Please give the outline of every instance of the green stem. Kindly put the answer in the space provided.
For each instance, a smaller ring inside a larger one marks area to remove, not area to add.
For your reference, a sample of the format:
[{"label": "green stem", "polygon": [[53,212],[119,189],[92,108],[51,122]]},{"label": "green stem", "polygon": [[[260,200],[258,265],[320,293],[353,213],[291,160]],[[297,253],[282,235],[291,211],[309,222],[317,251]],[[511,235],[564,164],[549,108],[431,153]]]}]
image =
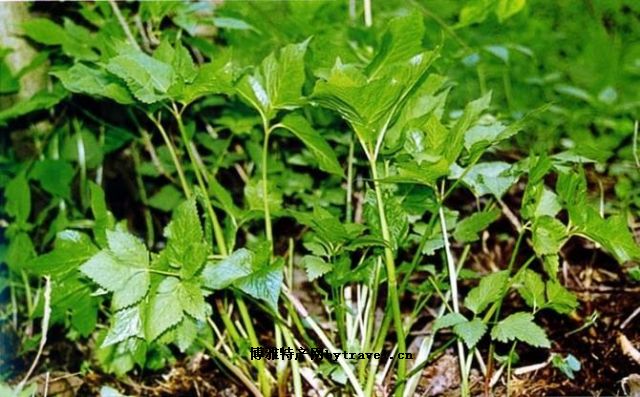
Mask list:
[{"label": "green stem", "polygon": [[[237,294],[236,299],[241,317],[246,328],[250,343],[252,347],[259,347],[260,345],[254,329],[251,320],[247,307],[242,296]],[[258,378],[261,390],[265,397],[269,397],[271,394],[271,389],[269,380],[267,376],[266,368],[263,360],[256,360],[255,364],[258,371]]]},{"label": "green stem", "polygon": [[256,388],[252,381],[236,366],[231,362],[212,345],[208,342],[200,338],[199,341],[212,355],[212,356],[218,360],[238,378],[253,395],[255,397],[262,397],[263,395],[258,388]]},{"label": "green stem", "polygon": [[191,190],[186,180],[184,171],[180,162],[177,155],[176,150],[166,131],[162,125],[160,120],[155,118],[150,115],[147,115],[159,131],[166,145],[177,172],[183,190],[187,198],[191,198],[192,194]]},{"label": "green stem", "polygon": [[[388,291],[389,299],[393,312],[393,320],[397,338],[398,349],[398,353],[406,353],[406,348],[405,335],[402,320],[402,315],[400,305],[393,252],[391,248],[392,241],[387,221],[382,194],[382,190],[379,181],[375,159],[370,156],[370,163],[371,173],[373,180],[378,210],[382,236],[385,243],[384,253],[387,276]],[[398,370],[397,377],[398,381],[403,380],[406,372],[406,360],[398,360]],[[398,397],[403,395],[404,384],[395,391]]]},{"label": "green stem", "polygon": [[349,146],[347,172],[347,181],[346,204],[346,222],[353,222],[353,167],[354,159],[355,143],[352,135]]},{"label": "green stem", "polygon": [[[446,222],[443,209],[442,200],[439,209],[439,214],[443,238],[450,284],[452,305],[455,313],[459,313],[457,275],[457,271],[451,251],[448,235]],[[461,341],[457,340],[457,346],[461,375],[461,395],[465,397],[469,395],[468,377],[464,375],[466,370],[464,347]]]},{"label": "green stem", "polygon": [[270,214],[268,190],[267,181],[268,183],[268,148],[269,136],[271,131],[269,127],[267,119],[263,117],[263,123],[264,137],[262,155],[262,162],[261,166],[262,176],[262,183],[265,224],[265,232],[267,240],[271,243],[273,243],[273,239],[272,224]]},{"label": "green stem", "polygon": [[147,232],[147,246],[152,247],[155,240],[153,223],[150,211],[148,205],[148,197],[145,189],[144,184],[140,170],[140,158],[137,149],[138,149],[137,145],[133,145],[132,150],[132,156],[134,164],[137,188],[143,205],[143,210],[145,221],[145,225]]},{"label": "green stem", "polygon": [[137,272],[142,272],[146,271],[150,273],[158,274],[167,276],[180,278],[180,274],[172,272],[165,271],[157,269],[148,268],[146,269],[141,269]]},{"label": "green stem", "polygon": [[191,147],[191,143],[185,130],[181,115],[174,103],[172,112],[177,122],[179,131],[194,170],[195,175],[203,196],[208,214],[213,226],[214,234],[219,251],[224,256],[228,255],[228,251],[223,232],[212,204],[209,195],[208,190],[205,185],[201,171]]}]

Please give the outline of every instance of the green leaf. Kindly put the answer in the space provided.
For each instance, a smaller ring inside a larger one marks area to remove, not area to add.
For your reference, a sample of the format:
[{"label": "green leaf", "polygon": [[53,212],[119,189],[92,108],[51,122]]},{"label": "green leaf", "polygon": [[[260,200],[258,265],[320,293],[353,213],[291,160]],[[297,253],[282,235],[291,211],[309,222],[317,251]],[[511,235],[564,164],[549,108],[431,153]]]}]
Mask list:
[{"label": "green leaf", "polygon": [[492,338],[501,342],[507,342],[517,340],[528,344],[535,347],[540,347],[549,348],[551,344],[546,335],[543,329],[533,322],[534,318],[530,313],[523,312],[519,312],[511,315],[506,318],[493,327],[491,334]]},{"label": "green leaf", "polygon": [[107,237],[106,232],[114,227],[115,222],[112,214],[109,212],[106,204],[104,192],[100,186],[92,182],[89,183],[91,206],[94,219],[94,225],[93,229],[96,240],[102,247],[107,246]]},{"label": "green leaf", "polygon": [[184,311],[194,318],[201,321],[205,321],[206,317],[206,304],[198,283],[191,280],[183,280],[177,288],[177,297]]},{"label": "green leaf", "polygon": [[227,94],[232,92],[233,88],[232,83],[232,74],[229,62],[223,65],[219,62],[205,63],[198,68],[196,77],[189,83],[185,84],[179,97],[182,103],[187,104],[192,102],[204,96],[223,93]]},{"label": "green leaf", "polygon": [[65,19],[64,24],[64,28],[48,19],[44,18],[32,18],[22,24],[25,34],[31,39],[39,43],[47,45],[60,45],[65,54],[75,58],[89,60],[98,60],[98,55],[93,49],[94,38],[86,28],[76,24],[69,19]]},{"label": "green leaf", "polygon": [[461,322],[453,326],[454,333],[463,339],[468,348],[474,347],[486,332],[488,326],[479,318],[474,318],[473,320]]},{"label": "green leaf", "polygon": [[343,169],[338,161],[335,153],[324,138],[312,128],[305,118],[298,114],[289,114],[278,124],[288,130],[304,143],[307,148],[311,151],[318,162],[321,169],[325,171],[339,176],[343,176]]},{"label": "green leaf", "polygon": [[301,92],[305,79],[304,57],[308,46],[309,39],[301,43],[287,45],[279,51],[272,53],[263,60],[260,66],[251,73],[244,75],[237,84],[236,89],[239,95],[252,106],[263,114],[269,121],[275,116],[277,111],[283,109],[292,109],[300,106]]},{"label": "green leaf", "polygon": [[496,272],[483,277],[480,281],[479,285],[470,291],[464,301],[466,307],[474,313],[478,314],[484,311],[488,305],[496,301],[502,297],[506,290],[509,280],[509,272],[505,270],[504,271]]},{"label": "green leaf", "polygon": [[131,234],[121,231],[106,231],[109,249],[103,249],[81,266],[80,270],[100,286],[114,293],[112,303],[115,310],[121,309],[135,304],[141,300],[147,293],[150,283],[148,268],[149,261],[148,253],[144,244]]},{"label": "green leaf", "polygon": [[20,101],[11,107],[0,111],[0,125],[4,124],[6,121],[40,110],[52,108],[67,96],[66,92],[60,85],[55,85],[52,91],[45,89],[38,92],[28,99]]},{"label": "green leaf", "polygon": [[208,263],[203,270],[202,274],[203,282],[203,286],[210,289],[215,290],[226,288],[239,279],[250,275],[253,271],[253,266],[254,256],[252,252],[242,247],[218,263]]},{"label": "green leaf", "polygon": [[115,77],[107,72],[95,67],[89,67],[81,63],[79,63],[66,70],[61,70],[50,73],[58,78],[66,89],[71,92],[93,96],[109,98],[121,104],[127,105],[135,103],[135,101],[125,86]]},{"label": "green leaf", "polygon": [[283,262],[281,258],[270,264],[264,265],[257,269],[249,275],[241,278],[234,282],[234,286],[253,297],[264,301],[275,311],[277,311],[277,304],[283,280]]},{"label": "green leaf", "polygon": [[536,204],[534,212],[534,217],[538,218],[544,216],[555,217],[559,213],[562,208],[559,202],[557,195],[550,190],[545,187],[543,187],[541,196]]},{"label": "green leaf", "polygon": [[333,267],[331,263],[328,263],[323,259],[317,256],[306,255],[301,259],[301,264],[304,268],[310,281],[313,281],[318,278],[331,271]]},{"label": "green leaf", "polygon": [[519,12],[523,9],[526,4],[526,0],[498,0],[498,3],[496,7],[495,12],[498,17],[499,21],[502,22],[507,19]]},{"label": "green leaf", "polygon": [[361,141],[367,146],[367,150],[373,151],[377,142],[382,138],[415,90],[425,79],[427,70],[438,55],[434,52],[416,53],[412,58],[388,67],[376,74],[375,79],[369,80],[355,65],[345,65],[338,59],[327,78],[316,83],[313,94],[313,100],[320,105],[338,112],[351,126]]},{"label": "green leaf", "polygon": [[390,21],[382,37],[381,42],[375,57],[366,68],[365,72],[370,79],[374,79],[378,73],[384,71],[385,67],[401,62],[406,61],[422,51],[422,42],[425,30],[422,17],[419,13],[415,12],[406,16],[395,18]]},{"label": "green leaf", "polygon": [[63,160],[44,159],[35,163],[30,175],[39,182],[43,189],[54,196],[70,199],[71,194],[70,189],[71,182],[74,176],[74,169],[69,163]]},{"label": "green leaf", "polygon": [[19,232],[11,237],[9,246],[6,253],[4,260],[9,267],[14,271],[20,271],[35,257],[36,253],[33,243],[28,233],[24,232]]},{"label": "green leaf", "polygon": [[533,247],[536,253],[541,256],[547,254],[557,254],[562,246],[563,246],[568,237],[566,226],[556,219],[548,216],[544,216],[535,220],[532,231],[533,235]]},{"label": "green leaf", "polygon": [[625,217],[621,215],[612,216],[604,220],[594,208],[588,207],[582,209],[584,216],[586,219],[583,224],[577,223],[579,233],[600,244],[605,250],[613,255],[619,263],[623,263],[634,260],[640,259],[640,247],[630,231]]},{"label": "green leaf", "polygon": [[554,254],[548,255],[543,256],[543,265],[544,269],[548,276],[552,279],[557,279],[557,274],[559,270],[559,264],[558,253]]},{"label": "green leaf", "polygon": [[148,203],[151,207],[158,209],[165,212],[170,212],[175,208],[183,201],[183,197],[182,193],[171,184],[166,184],[168,185],[163,186],[159,191],[149,198]]},{"label": "green leaf", "polygon": [[449,178],[457,179],[461,177],[463,182],[478,196],[491,194],[497,198],[501,198],[513,184],[517,181],[518,177],[512,174],[512,165],[504,162],[484,162],[472,166],[467,173],[463,175],[464,169],[454,164],[452,167],[452,174]]},{"label": "green leaf", "polygon": [[176,333],[175,342],[181,352],[186,352],[196,339],[198,332],[198,326],[195,320],[188,317],[185,317],[176,329]]},{"label": "green leaf", "polygon": [[17,93],[20,89],[20,82],[18,78],[14,76],[11,70],[4,59],[7,53],[2,54],[2,50],[0,50],[0,94],[3,95]]},{"label": "green leaf", "polygon": [[4,193],[6,200],[5,209],[8,215],[12,216],[17,224],[26,224],[30,215],[31,207],[31,195],[27,179],[23,173],[21,173],[10,181],[7,185]]},{"label": "green leaf", "polygon": [[535,309],[539,308],[545,304],[545,285],[540,275],[532,270],[526,269],[521,275],[518,281],[520,285],[517,289],[519,293],[527,304],[529,306]]},{"label": "green leaf", "polygon": [[461,117],[456,122],[450,132],[444,152],[445,159],[451,164],[455,162],[461,153],[464,147],[466,133],[473,125],[482,113],[484,111],[489,107],[491,99],[491,94],[490,92],[481,97],[467,104]]},{"label": "green leaf", "polygon": [[145,311],[145,334],[147,341],[152,341],[156,339],[170,328],[176,326],[183,320],[184,314],[182,304],[179,298],[180,280],[174,277],[166,277],[158,286],[156,291],[152,293]]},{"label": "green leaf", "polygon": [[46,18],[32,18],[22,24],[26,36],[39,43],[47,45],[62,45],[68,38],[67,33],[61,26]]},{"label": "green leaf", "polygon": [[97,248],[86,234],[73,230],[66,230],[57,234],[54,249],[49,253],[39,256],[33,260],[27,265],[27,269],[35,274],[42,275],[51,274],[49,275],[57,276],[74,271],[82,264],[87,261],[98,252]]},{"label": "green leaf", "polygon": [[175,78],[175,74],[173,68],[169,65],[153,58],[140,51],[128,48],[121,51],[119,55],[110,59],[107,66],[108,71],[123,79],[126,83],[134,97],[140,101],[148,104],[157,102],[167,97],[167,93]]},{"label": "green leaf", "polygon": [[461,10],[459,14],[459,21],[456,27],[459,28],[484,21],[490,13],[494,0],[472,0],[467,2]]},{"label": "green leaf", "polygon": [[188,279],[194,276],[203,266],[210,251],[210,247],[203,240],[204,236],[197,209],[195,199],[191,199],[186,201],[177,207],[174,212],[171,221],[164,231],[164,235],[168,238],[168,242],[167,246],[163,252],[165,258],[171,266],[180,268],[180,273],[183,278]]},{"label": "green leaf", "polygon": [[132,307],[123,309],[114,313],[111,320],[111,326],[106,336],[101,345],[102,348],[121,342],[131,337],[144,337],[142,325],[140,306],[134,306]]},{"label": "green leaf", "polygon": [[434,322],[433,329],[434,332],[444,328],[449,328],[461,323],[469,321],[461,314],[453,312],[445,315],[439,318]]},{"label": "green leaf", "polygon": [[456,240],[460,242],[471,242],[479,239],[479,233],[487,228],[488,226],[499,218],[501,213],[499,209],[495,208],[490,210],[474,213],[457,224],[453,235]]},{"label": "green leaf", "polygon": [[548,301],[545,307],[550,308],[555,311],[562,314],[568,314],[575,310],[579,305],[577,298],[575,295],[566,289],[557,281],[548,281],[546,284],[547,299]]}]

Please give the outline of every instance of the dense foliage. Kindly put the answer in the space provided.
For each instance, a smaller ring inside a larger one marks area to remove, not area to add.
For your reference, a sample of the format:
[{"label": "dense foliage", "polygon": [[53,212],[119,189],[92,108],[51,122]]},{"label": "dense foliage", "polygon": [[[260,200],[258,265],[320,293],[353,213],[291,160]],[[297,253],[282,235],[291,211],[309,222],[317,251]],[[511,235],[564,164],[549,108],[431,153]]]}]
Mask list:
[{"label": "dense foliage", "polygon": [[[554,341],[538,318],[544,311],[571,316],[581,303],[566,286],[567,261],[562,248],[578,239],[582,251],[601,251],[620,264],[630,283],[639,278],[640,249],[633,231],[640,207],[640,183],[637,122],[640,104],[640,7],[634,1],[553,2],[514,0],[458,2],[375,2],[371,27],[362,22],[362,4],[354,2],[177,2],[34,4],[20,27],[26,43],[38,52],[21,70],[10,62],[12,48],[0,48],[0,186],[4,188],[1,290],[3,295],[2,328],[16,334],[22,348],[13,353],[32,360],[50,327],[67,340],[90,346],[80,370],[117,374],[164,370],[183,357],[206,351],[253,395],[299,395],[339,390],[359,396],[387,393],[414,395],[422,370],[452,346],[459,361],[461,395],[487,391],[504,381],[508,393],[511,368],[518,360],[531,364],[522,353],[549,348],[553,365],[572,379],[581,367],[574,357],[554,353]],[[264,345],[287,348],[318,347],[334,352],[414,352],[416,360],[372,361],[250,360],[250,348]],[[19,95],[26,81],[44,70],[47,82],[30,96]],[[1,362],[7,382],[21,373],[8,362]],[[479,265],[489,248],[499,253]],[[481,382],[470,382],[474,370],[481,371]],[[25,382],[5,393],[20,394]]]}]

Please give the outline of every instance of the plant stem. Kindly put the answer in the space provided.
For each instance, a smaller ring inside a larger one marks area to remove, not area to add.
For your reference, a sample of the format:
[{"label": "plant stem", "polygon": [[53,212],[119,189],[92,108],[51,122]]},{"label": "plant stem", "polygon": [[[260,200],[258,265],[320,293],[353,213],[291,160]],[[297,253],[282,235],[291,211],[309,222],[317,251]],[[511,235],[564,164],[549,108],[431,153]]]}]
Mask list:
[{"label": "plant stem", "polygon": [[143,211],[145,220],[145,224],[147,232],[147,246],[152,247],[155,240],[153,223],[150,211],[148,205],[148,197],[145,189],[144,184],[140,170],[140,160],[139,155],[137,150],[138,148],[136,144],[131,147],[132,153],[131,151],[134,164],[137,188],[140,195],[140,199],[143,205]]},{"label": "plant stem", "polygon": [[[252,347],[259,347],[260,345],[254,330],[248,310],[243,298],[237,293],[236,299],[241,317],[246,327],[250,343]],[[261,360],[256,360],[255,364],[258,371],[258,377],[261,390],[265,397],[269,397],[271,394],[271,389],[264,362]]]},{"label": "plant stem", "polygon": [[352,135],[349,146],[348,158],[347,167],[347,181],[346,204],[346,222],[353,222],[353,167],[354,159],[355,143]]},{"label": "plant stem", "polygon": [[166,131],[162,125],[160,119],[156,119],[150,115],[147,115],[159,131],[166,145],[175,167],[183,190],[187,198],[190,198],[192,195],[191,189],[186,181],[185,174],[177,155],[176,150],[168,135]]},{"label": "plant stem", "polygon": [[236,376],[251,393],[256,397],[261,397],[263,396],[259,389],[255,387],[252,381],[237,367],[232,363],[212,345],[208,342],[204,340],[200,339],[200,343],[217,359]]},{"label": "plant stem", "polygon": [[225,241],[223,232],[212,205],[207,188],[206,188],[200,168],[197,163],[196,158],[191,148],[190,141],[185,130],[181,115],[174,103],[172,112],[177,122],[179,131],[194,170],[195,175],[199,186],[202,191],[203,198],[205,202],[207,211],[212,224],[217,245],[221,255],[225,256],[228,255],[228,249]]},{"label": "plant stem", "polygon": [[[382,190],[379,181],[375,159],[370,156],[370,165],[374,186],[382,236],[385,243],[384,253],[387,276],[388,291],[389,299],[393,312],[394,327],[396,332],[398,348],[398,353],[406,353],[406,348],[405,336],[402,319],[396,276],[396,272],[393,252],[391,248],[392,241],[387,221],[382,194]],[[397,381],[403,380],[406,372],[406,360],[398,360],[398,366]],[[403,385],[396,390],[396,395],[401,396],[405,385]]]},{"label": "plant stem", "polygon": [[272,244],[273,240],[272,226],[270,214],[268,191],[267,181],[268,183],[268,146],[270,131],[267,119],[263,116],[263,123],[264,137],[262,155],[262,162],[261,166],[262,176],[262,183],[263,199],[265,223],[265,232],[267,240]]},{"label": "plant stem", "polygon": [[[439,209],[439,214],[443,238],[444,244],[450,283],[452,304],[454,313],[459,313],[459,311],[457,277],[457,271],[451,251],[450,246],[445,217],[442,202]],[[458,339],[457,344],[461,375],[461,395],[464,397],[469,395],[468,377],[464,376],[466,367],[465,361],[464,348],[462,342]]]}]

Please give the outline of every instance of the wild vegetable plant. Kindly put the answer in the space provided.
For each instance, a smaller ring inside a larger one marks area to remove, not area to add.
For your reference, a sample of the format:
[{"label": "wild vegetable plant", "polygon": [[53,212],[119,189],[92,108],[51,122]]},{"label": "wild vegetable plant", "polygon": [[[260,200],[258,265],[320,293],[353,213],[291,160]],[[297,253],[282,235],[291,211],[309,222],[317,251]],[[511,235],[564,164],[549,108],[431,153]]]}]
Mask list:
[{"label": "wild vegetable plant", "polygon": [[[147,2],[122,11],[116,3],[80,4],[78,13],[61,24],[39,17],[24,23],[25,37],[50,52],[52,86],[0,112],[0,123],[16,128],[22,120],[52,107],[70,112],[35,138],[37,157],[13,165],[5,190],[10,245],[6,253],[15,319],[18,279],[22,283],[29,321],[40,316],[44,309],[37,275],[52,277],[52,322],[66,330],[68,339],[95,341],[93,357],[103,371],[121,376],[140,369],[161,370],[183,356],[205,351],[256,396],[302,394],[310,387],[321,393],[335,389],[363,397],[384,391],[401,397],[415,394],[422,369],[454,343],[461,376],[460,394],[471,395],[471,369],[482,369],[486,394],[494,385],[494,375],[512,370],[520,344],[553,350],[553,342],[537,316],[542,310],[568,315],[578,308],[578,299],[561,283],[559,253],[571,237],[587,238],[622,264],[640,259],[640,252],[623,213],[608,215],[601,201],[591,197],[582,157],[533,152],[517,160],[503,161],[499,148],[530,131],[529,125],[549,109],[544,106],[513,118],[506,117],[488,91],[457,109],[450,101],[457,88],[439,59],[447,54],[442,46],[426,45],[423,16],[416,11],[391,19],[380,35],[343,32],[335,48],[326,49],[336,33],[298,29],[283,42],[238,46],[231,32],[228,46],[214,41],[206,27],[245,32],[256,28],[233,16],[202,18],[201,10],[186,3]],[[340,355],[334,362],[316,362],[306,356],[298,360],[251,360],[251,350],[263,344],[296,352],[299,347],[328,349],[331,353],[408,352],[416,347],[414,360],[357,360]],[[476,274],[469,264],[487,241],[502,243],[507,253],[492,273]],[[115,183],[105,183],[113,173],[127,173],[135,200],[125,201]],[[556,355],[552,364],[571,377],[580,365]],[[117,201],[136,202],[142,213],[123,211]],[[491,9],[502,21],[520,10]],[[503,237],[494,235],[498,221],[507,226]],[[2,86],[12,93],[19,80],[13,78]],[[415,339],[414,331],[428,331],[427,337]]]}]

